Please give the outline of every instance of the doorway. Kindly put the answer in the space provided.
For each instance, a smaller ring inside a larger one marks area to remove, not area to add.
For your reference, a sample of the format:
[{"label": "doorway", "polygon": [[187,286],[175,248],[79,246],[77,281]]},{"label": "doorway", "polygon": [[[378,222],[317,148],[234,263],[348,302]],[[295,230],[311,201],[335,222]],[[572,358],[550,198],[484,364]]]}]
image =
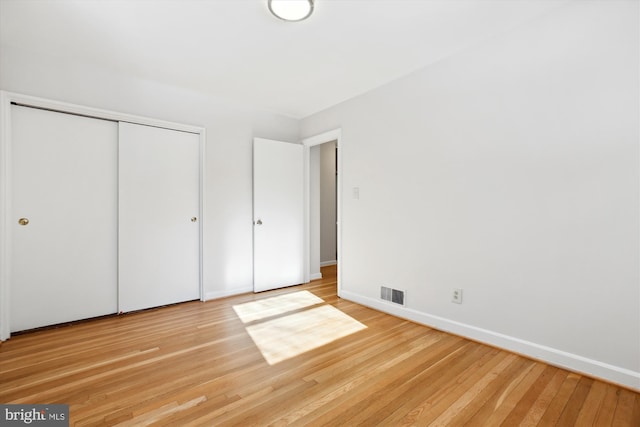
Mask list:
[{"label": "doorway", "polygon": [[306,184],[305,209],[306,273],[305,282],[323,277],[320,272],[321,267],[336,265],[338,270],[337,275],[337,291],[340,296],[341,283],[340,276],[341,214],[341,172],[342,168],[341,155],[341,129],[331,131],[302,140],[305,147],[305,178]]},{"label": "doorway", "polygon": [[[335,140],[311,147],[311,217],[312,224],[311,239],[315,247],[314,253],[320,251],[312,259],[312,273],[320,268],[337,264],[337,191],[336,180],[337,176],[336,147]],[[319,267],[315,265],[318,260]],[[311,280],[317,277],[311,276]]]}]

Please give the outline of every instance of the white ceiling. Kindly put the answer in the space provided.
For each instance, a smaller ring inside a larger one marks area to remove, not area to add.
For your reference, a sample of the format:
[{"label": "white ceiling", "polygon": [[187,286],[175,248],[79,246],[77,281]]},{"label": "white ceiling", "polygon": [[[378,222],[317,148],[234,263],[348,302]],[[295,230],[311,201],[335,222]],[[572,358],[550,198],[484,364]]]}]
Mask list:
[{"label": "white ceiling", "polygon": [[285,22],[270,16],[265,0],[0,0],[0,44],[88,63],[143,78],[198,91],[298,118],[304,117],[365,92],[497,35],[502,34],[563,4],[565,0],[316,0],[315,11],[309,20],[296,23]]}]

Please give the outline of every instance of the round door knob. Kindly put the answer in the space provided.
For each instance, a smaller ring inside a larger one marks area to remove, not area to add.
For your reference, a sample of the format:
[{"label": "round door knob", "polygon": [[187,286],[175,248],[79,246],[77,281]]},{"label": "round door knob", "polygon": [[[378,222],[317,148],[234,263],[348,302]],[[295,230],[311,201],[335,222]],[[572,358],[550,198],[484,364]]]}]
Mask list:
[{"label": "round door knob", "polygon": [[18,221],[19,224],[23,226],[25,226],[29,224],[29,219],[27,218],[20,218]]},{"label": "round door knob", "polygon": [[261,219],[259,219],[256,221],[256,225],[262,225],[262,223]]},{"label": "round door knob", "polygon": [[196,222],[197,221],[197,217],[192,217],[191,220],[191,222]]}]

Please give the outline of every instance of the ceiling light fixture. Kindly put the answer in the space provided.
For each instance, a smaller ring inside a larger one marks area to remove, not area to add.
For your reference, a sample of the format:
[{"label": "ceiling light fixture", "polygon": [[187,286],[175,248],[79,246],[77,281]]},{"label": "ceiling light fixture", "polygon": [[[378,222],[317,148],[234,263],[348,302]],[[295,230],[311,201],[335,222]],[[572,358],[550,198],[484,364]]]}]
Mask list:
[{"label": "ceiling light fixture", "polygon": [[314,7],[314,0],[268,0],[268,5],[269,9],[273,15],[280,19],[293,22],[297,21],[301,21],[307,18],[312,14]]}]

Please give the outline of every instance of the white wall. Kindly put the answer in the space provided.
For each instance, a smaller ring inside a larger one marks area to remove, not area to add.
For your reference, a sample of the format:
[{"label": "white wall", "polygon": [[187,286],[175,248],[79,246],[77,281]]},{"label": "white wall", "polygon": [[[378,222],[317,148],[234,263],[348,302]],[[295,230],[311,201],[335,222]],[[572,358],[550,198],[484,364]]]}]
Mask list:
[{"label": "white wall", "polygon": [[337,256],[336,203],[336,146],[335,142],[329,142],[318,146],[320,150],[320,257],[320,262],[324,263],[337,262]]},{"label": "white wall", "polygon": [[[638,1],[573,2],[523,27],[302,121],[303,137],[341,126],[343,162],[342,296],[412,319],[640,389],[639,110],[639,26]],[[406,309],[378,301],[378,297],[381,284],[407,290]],[[463,305],[450,303],[452,288],[464,288]],[[352,199],[352,187],[360,187],[360,200]]]},{"label": "white wall", "polygon": [[252,140],[254,136],[294,142],[298,141],[299,121],[278,115],[250,109],[240,105],[177,88],[139,79],[114,71],[96,68],[89,65],[76,63],[71,59],[37,56],[3,47],[0,53],[0,88],[4,90],[83,105],[205,127],[207,132],[206,171],[206,215],[204,219],[204,279],[205,297],[212,298],[252,290]]}]

